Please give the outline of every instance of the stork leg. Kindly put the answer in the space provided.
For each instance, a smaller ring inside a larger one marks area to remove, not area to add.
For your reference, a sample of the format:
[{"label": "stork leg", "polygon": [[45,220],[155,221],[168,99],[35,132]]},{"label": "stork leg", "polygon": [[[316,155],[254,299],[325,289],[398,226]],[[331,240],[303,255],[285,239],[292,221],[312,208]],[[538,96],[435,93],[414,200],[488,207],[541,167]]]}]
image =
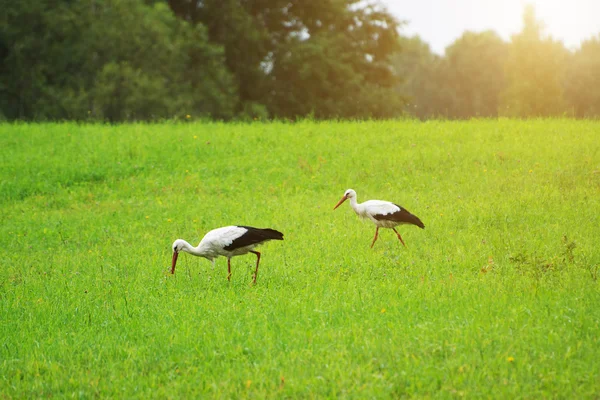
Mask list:
[{"label": "stork leg", "polygon": [[372,248],[374,244],[378,238],[378,233],[379,227],[377,227],[376,230],[374,238],[370,247]]},{"label": "stork leg", "polygon": [[227,258],[228,266],[228,274],[227,278],[229,282],[230,281],[231,273],[231,271],[230,258]]},{"label": "stork leg", "polygon": [[392,228],[397,235],[399,239],[404,246],[405,248],[406,246],[403,240],[400,235],[396,230],[395,228]]},{"label": "stork leg", "polygon": [[257,275],[259,266],[260,259],[261,253],[256,251],[250,251],[251,253],[256,254],[257,258],[256,269],[253,278],[253,284],[256,284]]}]

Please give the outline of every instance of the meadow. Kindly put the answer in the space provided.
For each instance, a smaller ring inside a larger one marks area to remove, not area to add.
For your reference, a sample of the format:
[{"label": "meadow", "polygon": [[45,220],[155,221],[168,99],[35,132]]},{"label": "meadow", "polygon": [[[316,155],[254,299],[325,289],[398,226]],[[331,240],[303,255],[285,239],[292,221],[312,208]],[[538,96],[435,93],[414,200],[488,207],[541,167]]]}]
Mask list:
[{"label": "meadow", "polygon": [[[61,123],[35,124],[0,124],[0,398],[401,398],[405,397],[596,398],[600,395],[600,137],[600,122],[564,120],[502,120],[432,121],[253,123],[226,124],[205,122],[113,125]],[[175,275],[169,274],[172,241],[181,237],[195,245],[209,229],[232,224],[274,228],[283,232],[286,240],[264,244],[257,283],[251,286],[255,256],[233,257],[231,282],[227,281],[226,259],[219,258],[214,268],[207,260],[181,253]],[[372,250],[373,224],[359,220],[346,203],[333,212],[333,207],[348,187],[357,191],[359,203],[369,199],[390,200],[405,207],[426,223],[425,231],[408,225],[399,229],[408,247],[404,248],[391,230],[383,230]]]}]

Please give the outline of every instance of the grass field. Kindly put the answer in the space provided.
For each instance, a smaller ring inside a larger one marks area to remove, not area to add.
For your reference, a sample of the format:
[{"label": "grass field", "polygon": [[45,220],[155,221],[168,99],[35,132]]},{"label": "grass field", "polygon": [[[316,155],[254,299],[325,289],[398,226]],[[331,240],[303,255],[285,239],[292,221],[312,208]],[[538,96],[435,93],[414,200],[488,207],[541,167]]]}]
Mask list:
[{"label": "grass field", "polygon": [[[85,398],[397,398],[401,397],[598,398],[600,392],[600,122],[554,120],[522,121],[501,120],[460,122],[324,122],[229,124],[203,123],[146,125],[0,124],[0,261],[0,398],[70,397]],[[196,244],[209,229],[232,224],[275,228],[285,233],[285,241],[263,245],[257,286],[250,286],[255,259],[253,254],[232,259],[232,282],[226,281],[226,259],[212,263],[186,254],[180,255],[176,275],[170,275],[171,243],[179,237]],[[383,230],[374,248],[369,249],[375,226],[358,219],[347,204],[331,210],[347,188],[356,189],[359,201],[384,198],[404,206],[422,219],[427,228],[400,227],[407,248],[403,248],[391,230]]]}]

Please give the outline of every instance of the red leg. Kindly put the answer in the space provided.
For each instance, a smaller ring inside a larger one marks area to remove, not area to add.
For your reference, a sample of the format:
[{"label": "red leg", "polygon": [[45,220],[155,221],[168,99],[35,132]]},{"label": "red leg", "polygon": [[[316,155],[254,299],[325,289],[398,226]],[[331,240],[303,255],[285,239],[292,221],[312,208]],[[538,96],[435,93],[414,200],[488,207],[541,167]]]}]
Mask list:
[{"label": "red leg", "polygon": [[228,265],[228,274],[227,278],[229,282],[230,281],[231,273],[231,271],[230,258],[227,259]]},{"label": "red leg", "polygon": [[377,227],[376,230],[374,238],[372,242],[371,247],[372,248],[378,237],[378,233],[379,227]]},{"label": "red leg", "polygon": [[405,248],[406,246],[403,240],[400,235],[396,230],[395,228],[392,228],[397,235],[399,239],[404,246]]},{"label": "red leg", "polygon": [[260,259],[261,253],[260,253],[256,251],[252,251],[250,252],[256,254],[257,258],[257,260],[256,269],[253,278],[253,284],[256,284],[257,275],[259,266]]}]

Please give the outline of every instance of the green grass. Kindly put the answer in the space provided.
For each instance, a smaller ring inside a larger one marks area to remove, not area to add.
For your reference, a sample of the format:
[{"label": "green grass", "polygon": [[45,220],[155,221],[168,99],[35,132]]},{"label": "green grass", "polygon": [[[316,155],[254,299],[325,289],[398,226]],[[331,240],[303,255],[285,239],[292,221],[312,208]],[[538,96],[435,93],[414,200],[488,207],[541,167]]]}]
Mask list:
[{"label": "green grass", "polygon": [[[528,121],[501,120],[460,122],[324,122],[231,124],[211,123],[145,125],[0,124],[0,398],[68,397],[149,398],[396,398],[400,397],[595,398],[600,394],[600,293],[597,278],[600,260],[600,122],[551,120]],[[226,281],[226,259],[217,260],[215,269],[208,261],[182,253],[175,276],[170,276],[171,243],[179,237],[196,244],[208,230],[234,223],[282,230],[286,240],[263,245],[257,286],[250,286],[255,258],[252,254],[232,259],[232,281]],[[381,198],[401,204],[421,218],[427,228],[401,227],[405,249],[390,230],[383,230],[373,250],[369,248],[375,227],[357,218],[347,205],[331,210],[347,188],[356,189],[359,201]]]}]

